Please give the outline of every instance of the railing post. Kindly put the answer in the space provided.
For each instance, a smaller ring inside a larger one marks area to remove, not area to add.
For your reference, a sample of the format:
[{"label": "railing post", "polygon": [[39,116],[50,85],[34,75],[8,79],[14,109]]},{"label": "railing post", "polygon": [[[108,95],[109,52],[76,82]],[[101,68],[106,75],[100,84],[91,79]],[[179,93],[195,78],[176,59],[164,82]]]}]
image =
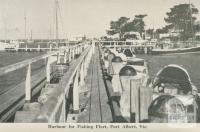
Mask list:
[{"label": "railing post", "polygon": [[68,60],[70,63],[71,59],[71,52],[72,54],[71,49],[69,49],[68,52]]},{"label": "railing post", "polygon": [[66,64],[67,62],[67,50],[65,50],[64,53],[64,62],[62,63]]},{"label": "railing post", "polygon": [[79,67],[76,73],[73,86],[73,107],[74,113],[79,113],[79,84],[78,79],[79,81],[79,75],[80,67]]},{"label": "railing post", "polygon": [[40,51],[40,43],[38,46],[38,51]]},{"label": "railing post", "polygon": [[50,43],[50,51],[52,51],[52,45]]},{"label": "railing post", "polygon": [[25,51],[28,51],[28,48],[26,43]]},{"label": "railing post", "polygon": [[78,48],[78,54],[80,54],[80,46],[76,47]]},{"label": "railing post", "polygon": [[47,81],[46,79],[47,83],[50,83],[50,75],[51,71],[50,66],[50,57],[47,57],[46,60],[46,77]]},{"label": "railing post", "polygon": [[95,41],[93,41],[92,44],[92,50],[93,52],[91,53],[95,54]]},{"label": "railing post", "polygon": [[58,52],[57,55],[57,64],[60,64],[60,52]]},{"label": "railing post", "polygon": [[85,76],[84,67],[85,69],[84,64],[85,62],[84,59],[81,65],[80,76],[80,86],[84,86],[85,84],[84,80]]},{"label": "railing post", "polygon": [[75,56],[75,48],[72,48],[72,60],[74,60]]},{"label": "railing post", "polygon": [[76,51],[75,53],[77,56],[78,52],[78,46],[76,46],[76,50],[74,51]]},{"label": "railing post", "polygon": [[26,102],[30,102],[31,100],[31,64],[27,64],[29,65],[26,67],[26,74],[25,87],[25,100]]}]

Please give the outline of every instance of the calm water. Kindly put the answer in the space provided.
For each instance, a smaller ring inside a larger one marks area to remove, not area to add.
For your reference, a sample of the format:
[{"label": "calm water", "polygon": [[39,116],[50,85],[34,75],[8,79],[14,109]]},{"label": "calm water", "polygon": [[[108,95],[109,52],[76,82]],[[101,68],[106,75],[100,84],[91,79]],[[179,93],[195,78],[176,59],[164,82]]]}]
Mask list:
[{"label": "calm water", "polygon": [[[189,54],[163,55],[158,56],[146,55],[136,55],[139,57],[146,59],[148,63],[150,68],[149,72],[151,77],[153,78],[158,71],[163,67],[166,65],[171,64],[176,64],[181,65],[188,71],[192,81],[196,86],[200,88],[200,71],[199,73],[200,65],[200,53],[193,53]],[[23,68],[19,70],[0,77],[0,94],[2,94],[8,90],[12,88],[17,84],[22,81],[25,80],[25,68]],[[6,66],[17,62],[43,54],[44,52],[39,53],[39,52],[18,52],[13,53],[9,52],[0,52],[0,67]],[[32,66],[32,74],[34,74],[39,71],[39,70],[44,69],[44,61],[45,60],[34,63]]]},{"label": "calm water", "polygon": [[198,88],[200,91],[200,52],[196,53],[191,53],[183,54],[159,55],[155,56],[157,55],[151,56],[153,55],[139,55],[137,56],[146,59],[149,65],[150,70],[149,71],[150,75],[152,78],[155,77],[156,73],[162,68],[166,65],[171,64],[176,64],[180,65],[187,70],[191,78],[191,80]]},{"label": "calm water", "polygon": [[[26,70],[25,68],[22,68],[16,71],[12,72],[11,72],[6,75],[0,76],[0,95],[14,87],[18,84],[24,80],[25,80],[25,76]],[[44,52],[2,52],[1,50],[0,55],[0,68],[8,65],[13,64],[26,59],[31,58],[44,54]],[[43,60],[36,62],[32,64],[32,75],[33,75],[37,72],[41,70],[44,70],[45,61]]]}]

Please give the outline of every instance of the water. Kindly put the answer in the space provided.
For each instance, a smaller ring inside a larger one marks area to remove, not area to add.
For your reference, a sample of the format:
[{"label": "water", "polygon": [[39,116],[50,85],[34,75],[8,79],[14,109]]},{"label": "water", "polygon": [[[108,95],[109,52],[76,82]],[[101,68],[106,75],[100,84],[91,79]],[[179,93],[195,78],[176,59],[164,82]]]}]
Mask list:
[{"label": "water", "polygon": [[[15,88],[16,85],[25,80],[26,69],[25,68],[21,68],[20,70],[14,71],[2,76],[0,76],[0,95],[4,93],[13,88]],[[0,68],[6,66],[31,58],[44,54],[44,52],[7,52],[1,51],[0,54]],[[39,71],[43,69],[44,69],[45,61],[43,60],[36,62],[31,65],[32,67],[32,75],[33,75]]]},{"label": "water", "polygon": [[153,78],[154,78],[157,72],[162,68],[167,65],[172,64],[177,64],[181,66],[187,70],[191,78],[191,80],[198,88],[200,91],[200,71],[199,73],[200,65],[200,52],[195,53],[180,54],[162,55],[137,55],[137,56],[142,58],[146,60],[148,62],[149,66],[149,73],[152,79]]},{"label": "water", "polygon": [[[183,54],[163,55],[137,55],[137,57],[139,57],[143,58],[148,62],[149,66],[149,72],[151,77],[154,78],[157,72],[166,65],[171,64],[177,64],[183,66],[188,72],[191,78],[191,80],[200,90],[200,71],[199,73],[200,65],[200,52],[198,53]],[[44,52],[0,52],[0,67],[6,66],[33,57],[44,54]],[[9,73],[8,75],[0,76],[0,95],[14,87],[17,84],[25,80],[25,68],[23,68],[19,70],[14,72]],[[34,74],[40,70],[44,68],[45,63],[44,60],[42,60],[37,62],[32,65],[32,74]]]}]

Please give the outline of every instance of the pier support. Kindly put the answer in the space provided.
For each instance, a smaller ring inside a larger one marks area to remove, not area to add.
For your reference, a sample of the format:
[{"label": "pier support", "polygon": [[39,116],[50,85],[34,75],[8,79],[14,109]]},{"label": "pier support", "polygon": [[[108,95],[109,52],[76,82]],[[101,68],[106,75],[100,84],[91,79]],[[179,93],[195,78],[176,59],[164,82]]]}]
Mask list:
[{"label": "pier support", "polygon": [[60,64],[60,53],[57,53],[57,64]]},{"label": "pier support", "polygon": [[38,51],[40,51],[40,47],[41,47],[39,43],[38,47]]},{"label": "pier support", "polygon": [[72,52],[72,60],[74,60],[75,56],[75,49],[73,47]]},{"label": "pier support", "polygon": [[80,70],[78,67],[78,70],[77,70],[74,82],[73,87],[73,109],[74,113],[79,113],[79,74]]},{"label": "pier support", "polygon": [[144,53],[147,54],[148,52],[148,48],[146,47],[144,47]]},{"label": "pier support", "polygon": [[31,64],[30,64],[28,65],[26,71],[27,69],[26,74],[25,88],[25,100],[26,102],[30,102],[31,100]]},{"label": "pier support", "polygon": [[47,83],[50,83],[50,72],[51,74],[50,65],[50,57],[47,57],[46,60],[46,77],[47,81],[46,79]]},{"label": "pier support", "polygon": [[62,63],[66,64],[67,62],[67,50],[65,50],[64,53],[64,62]]},{"label": "pier support", "polygon": [[50,51],[52,51],[52,45],[50,43]]},{"label": "pier support", "polygon": [[70,62],[72,57],[70,56],[72,56],[71,53],[72,55],[71,49],[69,49],[68,54],[68,61]]},{"label": "pier support", "polygon": [[26,43],[25,51],[27,52],[28,51],[28,47]]}]

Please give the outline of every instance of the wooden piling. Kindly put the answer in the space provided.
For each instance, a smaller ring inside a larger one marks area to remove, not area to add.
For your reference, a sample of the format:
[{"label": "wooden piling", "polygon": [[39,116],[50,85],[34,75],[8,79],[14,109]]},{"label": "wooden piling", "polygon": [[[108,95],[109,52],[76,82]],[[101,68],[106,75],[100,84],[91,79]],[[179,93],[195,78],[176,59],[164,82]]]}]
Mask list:
[{"label": "wooden piling", "polygon": [[31,100],[31,64],[27,64],[29,65],[26,67],[26,75],[25,88],[25,100],[26,102],[30,102]]},{"label": "wooden piling", "polygon": [[47,57],[46,60],[46,73],[47,83],[50,83],[50,75],[51,71],[50,66],[50,57]]}]

